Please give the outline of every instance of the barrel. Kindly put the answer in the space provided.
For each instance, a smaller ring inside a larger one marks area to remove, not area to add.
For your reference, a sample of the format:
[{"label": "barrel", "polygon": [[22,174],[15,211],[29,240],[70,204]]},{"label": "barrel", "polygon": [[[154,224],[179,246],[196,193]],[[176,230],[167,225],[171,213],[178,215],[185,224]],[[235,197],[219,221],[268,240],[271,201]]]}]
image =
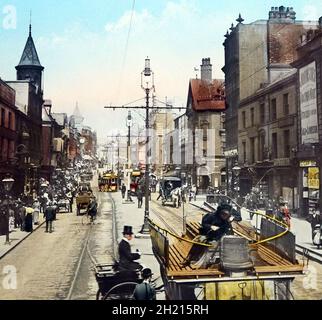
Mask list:
[{"label": "barrel", "polygon": [[243,271],[252,268],[253,264],[250,258],[248,246],[248,241],[244,238],[237,236],[226,236],[222,238],[221,245],[221,251],[220,249],[221,256],[221,260],[222,268],[226,271],[230,271],[234,272]]}]

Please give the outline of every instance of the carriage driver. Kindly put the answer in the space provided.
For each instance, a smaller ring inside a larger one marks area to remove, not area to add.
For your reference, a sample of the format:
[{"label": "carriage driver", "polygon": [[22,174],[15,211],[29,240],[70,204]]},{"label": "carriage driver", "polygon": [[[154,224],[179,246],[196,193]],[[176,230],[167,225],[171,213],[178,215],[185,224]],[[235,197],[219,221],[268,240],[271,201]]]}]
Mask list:
[{"label": "carriage driver", "polygon": [[141,258],[141,254],[137,249],[137,252],[132,254],[131,249],[130,242],[133,238],[132,226],[124,226],[123,234],[123,238],[119,244],[118,250],[119,254],[119,267],[124,270],[137,270],[141,271],[144,267],[137,262],[135,262],[135,260],[139,260]]}]

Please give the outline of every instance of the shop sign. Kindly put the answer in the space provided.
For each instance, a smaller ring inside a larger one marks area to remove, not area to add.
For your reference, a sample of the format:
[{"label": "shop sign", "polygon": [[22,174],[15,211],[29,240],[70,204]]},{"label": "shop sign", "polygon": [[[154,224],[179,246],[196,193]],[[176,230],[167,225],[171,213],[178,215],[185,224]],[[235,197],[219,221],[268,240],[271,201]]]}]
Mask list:
[{"label": "shop sign", "polygon": [[319,172],[319,168],[317,167],[313,167],[308,169],[308,188],[310,189],[314,189],[319,190],[320,186]]},{"label": "shop sign", "polygon": [[317,165],[316,161],[308,160],[304,160],[306,161],[300,161],[300,166],[301,168],[310,167],[316,167]]},{"label": "shop sign", "polygon": [[300,69],[299,75],[300,77],[300,93],[301,131],[302,144],[317,143],[319,142],[318,127],[317,104],[317,96],[316,73],[316,64],[317,63],[313,62],[308,65]]}]

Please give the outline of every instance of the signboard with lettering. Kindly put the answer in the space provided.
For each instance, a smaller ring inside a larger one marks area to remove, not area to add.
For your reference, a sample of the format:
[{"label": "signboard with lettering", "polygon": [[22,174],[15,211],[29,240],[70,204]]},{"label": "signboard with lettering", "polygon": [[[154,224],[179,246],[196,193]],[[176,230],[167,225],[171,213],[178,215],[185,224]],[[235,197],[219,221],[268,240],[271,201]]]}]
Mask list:
[{"label": "signboard with lettering", "polygon": [[312,61],[312,63],[300,69],[299,75],[300,77],[300,100],[301,122],[301,130],[302,144],[315,143],[319,143],[318,128],[317,105],[316,71],[316,63]]},{"label": "signboard with lettering", "polygon": [[314,189],[319,190],[320,186],[319,173],[319,168],[317,167],[310,167],[312,168],[308,168],[308,185],[309,189]]},{"label": "signboard with lettering", "polygon": [[300,161],[300,167],[302,168],[309,167],[313,167],[317,166],[317,165],[316,161],[308,160],[304,161]]}]

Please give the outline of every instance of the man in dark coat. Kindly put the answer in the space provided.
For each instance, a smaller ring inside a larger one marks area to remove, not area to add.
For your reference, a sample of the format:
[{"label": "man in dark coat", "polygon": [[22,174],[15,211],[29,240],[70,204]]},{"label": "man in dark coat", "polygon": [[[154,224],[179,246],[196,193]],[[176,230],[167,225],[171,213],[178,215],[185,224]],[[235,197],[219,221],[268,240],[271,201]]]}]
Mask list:
[{"label": "man in dark coat", "polygon": [[142,274],[143,282],[137,285],[134,292],[134,299],[137,300],[156,300],[156,292],[154,288],[150,284],[152,277],[153,274],[151,270],[152,269],[146,268],[142,270]]},{"label": "man in dark coat", "polygon": [[122,197],[124,200],[126,192],[126,187],[124,183],[123,182],[121,189]]},{"label": "man in dark coat", "polygon": [[143,193],[141,188],[138,188],[137,194],[138,204],[138,208],[142,208],[143,200]]},{"label": "man in dark coat", "polygon": [[53,221],[56,213],[56,209],[52,204],[52,202],[51,201],[45,210],[44,215],[45,220],[46,218],[46,230],[47,234],[48,232],[52,233],[53,232],[52,227]]},{"label": "man in dark coat", "polygon": [[233,209],[229,204],[225,204],[218,207],[216,211],[205,215],[202,220],[201,234],[207,237],[207,241],[218,241],[226,234],[230,231],[231,227],[232,220],[241,221],[241,217],[238,212],[238,211]]},{"label": "man in dark coat", "polygon": [[95,198],[92,198],[88,206],[87,210],[89,217],[90,215],[91,222],[94,222],[95,219],[97,214],[97,203]]},{"label": "man in dark coat", "polygon": [[119,254],[119,267],[124,270],[142,270],[142,266],[137,262],[134,261],[140,259],[141,255],[142,254],[138,252],[136,253],[132,253],[131,250],[130,242],[133,238],[132,226],[124,226],[123,234],[123,238],[119,244],[118,250]]}]

